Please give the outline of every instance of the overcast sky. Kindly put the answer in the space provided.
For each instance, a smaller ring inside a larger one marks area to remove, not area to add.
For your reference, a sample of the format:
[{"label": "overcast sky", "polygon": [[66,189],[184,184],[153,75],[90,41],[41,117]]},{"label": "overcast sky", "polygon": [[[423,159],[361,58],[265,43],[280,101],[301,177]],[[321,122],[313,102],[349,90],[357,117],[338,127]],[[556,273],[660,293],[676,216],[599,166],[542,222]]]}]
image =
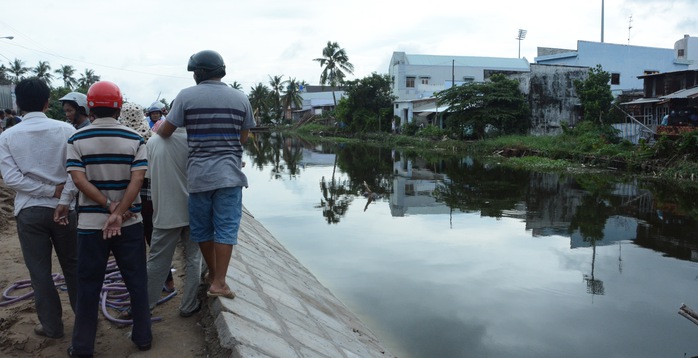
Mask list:
[{"label": "overcast sky", "polygon": [[[4,6],[0,26],[0,36],[14,36],[14,40],[0,39],[0,61],[5,64],[16,58],[24,61],[26,66],[33,67],[40,61],[48,61],[54,70],[63,65],[72,65],[82,74],[87,67],[103,78],[117,83],[128,100],[147,106],[159,96],[171,101],[181,89],[195,84],[186,68],[189,56],[202,49],[216,50],[224,57],[228,70],[224,82],[240,81],[245,92],[258,82],[268,84],[270,75],[281,75],[314,84],[319,83],[320,65],[312,60],[321,56],[327,41],[337,42],[346,50],[356,73],[348,79],[361,78],[374,72],[387,74],[389,60],[394,51],[423,54],[470,56],[518,57],[519,43],[516,39],[519,29],[527,29],[527,36],[521,43],[521,55],[533,63],[537,47],[576,48],[578,40],[601,41],[601,1],[587,0],[505,0],[473,1],[434,0],[421,2],[382,0],[325,1],[313,0],[288,1],[266,0],[247,1],[243,0],[89,1],[20,0]],[[686,34],[698,37],[698,0],[605,0],[605,42],[650,47],[670,48]]]}]

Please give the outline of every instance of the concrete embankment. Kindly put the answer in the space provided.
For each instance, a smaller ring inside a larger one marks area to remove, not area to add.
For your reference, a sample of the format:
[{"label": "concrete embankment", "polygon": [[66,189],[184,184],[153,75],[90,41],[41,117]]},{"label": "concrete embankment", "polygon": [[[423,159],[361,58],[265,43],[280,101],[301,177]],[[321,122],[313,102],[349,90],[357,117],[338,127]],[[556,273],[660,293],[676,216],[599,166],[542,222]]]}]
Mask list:
[{"label": "concrete embankment", "polygon": [[222,346],[232,350],[233,357],[363,357],[394,357],[380,343],[371,331],[353,314],[295,258],[245,209],[239,233],[239,244],[235,248],[228,273],[228,283],[238,296],[234,299],[218,298],[209,303]]}]

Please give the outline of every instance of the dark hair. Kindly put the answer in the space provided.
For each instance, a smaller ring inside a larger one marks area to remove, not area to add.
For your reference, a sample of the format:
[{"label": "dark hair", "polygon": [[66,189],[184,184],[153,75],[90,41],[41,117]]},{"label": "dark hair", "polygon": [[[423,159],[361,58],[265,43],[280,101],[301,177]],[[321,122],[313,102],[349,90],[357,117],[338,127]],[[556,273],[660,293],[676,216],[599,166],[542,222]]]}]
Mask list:
[{"label": "dark hair", "polygon": [[[15,87],[16,102],[21,111],[30,112],[38,112],[43,111],[45,105],[48,101],[50,96],[50,89],[46,83],[46,82],[36,77],[21,80]],[[7,108],[4,112],[8,113]]]},{"label": "dark hair", "polygon": [[114,117],[115,114],[120,110],[119,108],[103,107],[95,107],[90,109],[92,115],[96,118]]}]

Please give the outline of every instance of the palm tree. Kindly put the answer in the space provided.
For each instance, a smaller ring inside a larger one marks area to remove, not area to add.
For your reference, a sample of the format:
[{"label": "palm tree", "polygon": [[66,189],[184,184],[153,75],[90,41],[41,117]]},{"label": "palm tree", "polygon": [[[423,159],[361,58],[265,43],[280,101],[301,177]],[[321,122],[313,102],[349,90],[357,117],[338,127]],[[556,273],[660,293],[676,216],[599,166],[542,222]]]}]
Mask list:
[{"label": "palm tree", "polygon": [[7,85],[12,83],[11,79],[8,76],[9,70],[4,64],[0,64],[0,85]]},{"label": "palm tree", "polygon": [[42,80],[48,85],[50,86],[54,75],[51,74],[51,68],[50,64],[46,61],[39,61],[36,67],[30,69],[35,73],[36,77]]},{"label": "palm tree", "polygon": [[98,76],[94,74],[94,70],[90,69],[85,69],[84,73],[80,75],[80,77],[78,81],[79,86],[86,89],[90,87],[91,85],[100,80],[100,76]]},{"label": "palm tree", "polygon": [[263,120],[267,116],[269,109],[270,96],[271,92],[267,86],[260,82],[260,83],[250,88],[251,91],[248,97],[254,112],[254,116],[257,121]]},{"label": "palm tree", "polygon": [[285,93],[281,99],[284,110],[284,117],[286,120],[286,113],[294,108],[301,108],[303,99],[300,93],[299,86],[294,77],[285,82],[287,84]]},{"label": "palm tree", "polygon": [[29,68],[24,66],[24,61],[23,61],[16,58],[10,64],[8,71],[14,75],[14,78],[13,83],[17,84],[23,77],[22,75],[29,71]]},{"label": "palm tree", "polygon": [[350,63],[345,50],[339,46],[337,42],[328,41],[326,46],[322,52],[323,57],[314,59],[314,61],[318,61],[323,69],[320,79],[320,85],[329,84],[332,88],[333,99],[335,107],[337,103],[334,90],[335,87],[344,83],[345,75],[345,71],[350,74],[353,74],[354,66]]},{"label": "palm tree", "polygon": [[281,92],[283,89],[284,80],[283,82],[283,75],[279,76],[269,76],[270,80],[269,83],[271,87],[272,105],[277,119],[281,117]]},{"label": "palm tree", "polygon": [[54,71],[56,74],[60,75],[66,88],[71,89],[76,86],[78,82],[73,76],[76,70],[73,66],[69,65],[60,65],[62,66]]},{"label": "palm tree", "polygon": [[242,91],[242,86],[239,82],[235,81],[234,80],[232,84],[229,83],[228,85],[233,88]]}]

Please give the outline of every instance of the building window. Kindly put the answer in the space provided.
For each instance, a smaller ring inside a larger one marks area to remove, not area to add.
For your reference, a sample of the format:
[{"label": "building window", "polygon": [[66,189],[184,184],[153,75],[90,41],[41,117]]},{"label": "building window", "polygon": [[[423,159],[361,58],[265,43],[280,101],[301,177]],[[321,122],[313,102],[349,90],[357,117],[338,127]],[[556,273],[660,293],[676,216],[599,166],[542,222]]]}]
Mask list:
[{"label": "building window", "polygon": [[685,55],[685,50],[683,49],[678,49],[678,58],[683,58]]},{"label": "building window", "polygon": [[611,85],[619,85],[620,83],[620,73],[612,73],[611,76]]},{"label": "building window", "polygon": [[414,88],[415,86],[415,77],[406,77],[406,87],[409,88]]},{"label": "building window", "polygon": [[397,109],[399,108],[399,104],[396,103],[395,106],[396,110]]},{"label": "building window", "polygon": [[644,75],[650,75],[659,73],[659,71],[653,70],[644,70]]},{"label": "building window", "polygon": [[421,84],[426,85],[430,84],[429,83],[429,78],[421,78]]}]

